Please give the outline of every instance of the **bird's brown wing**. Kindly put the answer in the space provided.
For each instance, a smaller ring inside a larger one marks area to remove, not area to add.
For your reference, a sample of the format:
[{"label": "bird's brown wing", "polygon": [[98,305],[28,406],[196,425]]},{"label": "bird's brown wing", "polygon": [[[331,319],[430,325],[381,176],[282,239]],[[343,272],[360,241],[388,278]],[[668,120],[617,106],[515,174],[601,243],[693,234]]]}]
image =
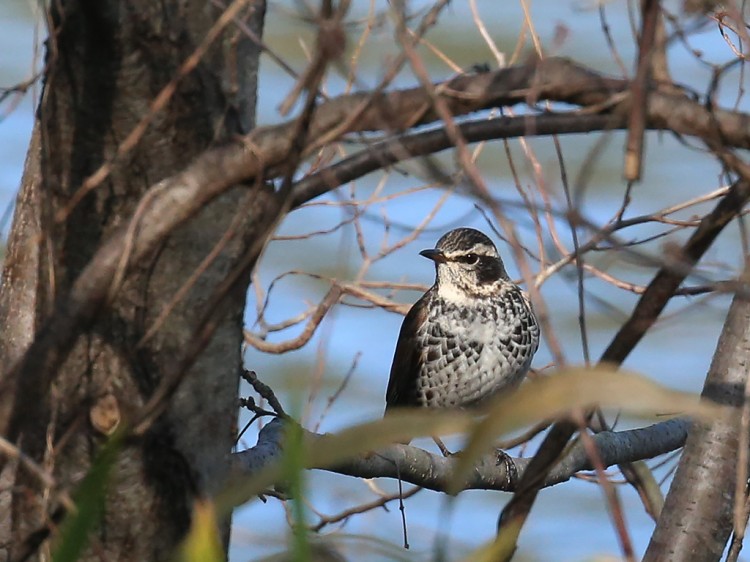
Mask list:
[{"label": "bird's brown wing", "polygon": [[417,405],[415,395],[417,378],[421,369],[424,355],[422,347],[417,338],[420,329],[426,321],[428,307],[427,302],[431,293],[427,292],[410,310],[402,323],[391,368],[389,381],[386,394],[386,411],[396,407],[413,406]]}]

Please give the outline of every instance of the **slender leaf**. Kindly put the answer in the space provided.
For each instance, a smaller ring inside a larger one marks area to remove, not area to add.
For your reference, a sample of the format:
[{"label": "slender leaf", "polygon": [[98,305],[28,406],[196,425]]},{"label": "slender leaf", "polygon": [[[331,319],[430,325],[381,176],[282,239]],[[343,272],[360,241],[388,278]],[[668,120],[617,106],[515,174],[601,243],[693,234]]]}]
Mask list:
[{"label": "slender leaf", "polygon": [[107,483],[112,469],[122,446],[124,431],[120,430],[116,432],[104,445],[98,453],[91,467],[74,495],[75,513],[69,514],[63,523],[59,541],[54,551],[52,562],[74,562],[78,560],[88,541],[91,530],[99,521],[103,513],[105,504]]},{"label": "slender leaf", "polygon": [[516,428],[526,426],[543,419],[554,419],[568,414],[576,409],[587,410],[596,406],[603,408],[615,408],[626,414],[643,416],[666,415],[687,415],[708,420],[719,415],[721,408],[713,403],[701,401],[697,395],[667,389],[640,375],[616,370],[612,367],[599,365],[591,368],[576,368],[566,369],[548,377],[527,383],[511,395],[498,397],[485,411],[485,416],[471,433],[466,447],[462,452],[448,491],[456,493],[462,489],[462,485],[477,458],[491,450],[500,436]]},{"label": "slender leaf", "polygon": [[223,562],[225,558],[216,518],[214,506],[210,501],[199,501],[194,504],[191,528],[180,549],[180,562]]}]

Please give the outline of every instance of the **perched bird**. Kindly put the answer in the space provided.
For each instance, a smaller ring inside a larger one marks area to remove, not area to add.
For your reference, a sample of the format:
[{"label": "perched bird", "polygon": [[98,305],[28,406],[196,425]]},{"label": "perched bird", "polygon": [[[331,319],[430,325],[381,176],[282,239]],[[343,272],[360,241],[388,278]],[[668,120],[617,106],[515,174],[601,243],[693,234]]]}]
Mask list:
[{"label": "perched bird", "polygon": [[436,276],[434,285],[413,305],[402,324],[390,373],[386,396],[386,412],[397,407],[463,408],[475,405],[501,392],[516,387],[527,373],[539,343],[539,327],[525,292],[510,280],[496,248],[488,237],[473,228],[458,228],[443,235],[434,249],[424,250],[419,254],[435,262]]}]

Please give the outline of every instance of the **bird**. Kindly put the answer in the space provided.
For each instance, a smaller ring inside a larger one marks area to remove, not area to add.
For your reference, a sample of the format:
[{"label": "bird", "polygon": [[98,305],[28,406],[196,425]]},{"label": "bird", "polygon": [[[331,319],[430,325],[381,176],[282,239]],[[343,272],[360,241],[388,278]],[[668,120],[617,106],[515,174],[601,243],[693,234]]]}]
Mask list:
[{"label": "bird", "polygon": [[[443,234],[434,248],[421,251],[420,255],[433,261],[435,265],[435,282],[425,294],[411,307],[402,324],[396,346],[386,393],[386,415],[398,407],[422,407],[438,409],[469,409],[482,404],[493,397],[516,388],[528,372],[540,339],[540,329],[526,293],[509,278],[502,259],[490,238],[474,228],[458,228]],[[449,454],[437,437],[436,442],[444,454]]]}]

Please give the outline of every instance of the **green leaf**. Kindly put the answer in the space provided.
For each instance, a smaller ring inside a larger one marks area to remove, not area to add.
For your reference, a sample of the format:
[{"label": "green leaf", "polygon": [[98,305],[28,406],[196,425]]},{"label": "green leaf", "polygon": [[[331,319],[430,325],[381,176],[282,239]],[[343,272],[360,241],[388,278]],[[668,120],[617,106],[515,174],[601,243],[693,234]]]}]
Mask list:
[{"label": "green leaf", "polygon": [[53,562],[74,562],[78,560],[88,541],[91,530],[99,521],[103,513],[105,504],[107,483],[112,469],[122,446],[124,431],[116,432],[104,445],[98,453],[96,458],[74,495],[75,512],[67,515],[62,525],[61,533],[52,558]]},{"label": "green leaf", "polygon": [[304,435],[301,426],[290,424],[286,428],[286,435],[284,455],[282,462],[284,482],[288,485],[291,499],[291,507],[293,542],[293,561],[310,560],[310,547],[308,540],[304,502],[306,493],[304,463],[306,453],[304,445]]},{"label": "green leaf", "polygon": [[223,562],[225,558],[213,503],[206,501],[197,501],[194,506],[190,531],[181,545],[179,558],[181,562]]}]

